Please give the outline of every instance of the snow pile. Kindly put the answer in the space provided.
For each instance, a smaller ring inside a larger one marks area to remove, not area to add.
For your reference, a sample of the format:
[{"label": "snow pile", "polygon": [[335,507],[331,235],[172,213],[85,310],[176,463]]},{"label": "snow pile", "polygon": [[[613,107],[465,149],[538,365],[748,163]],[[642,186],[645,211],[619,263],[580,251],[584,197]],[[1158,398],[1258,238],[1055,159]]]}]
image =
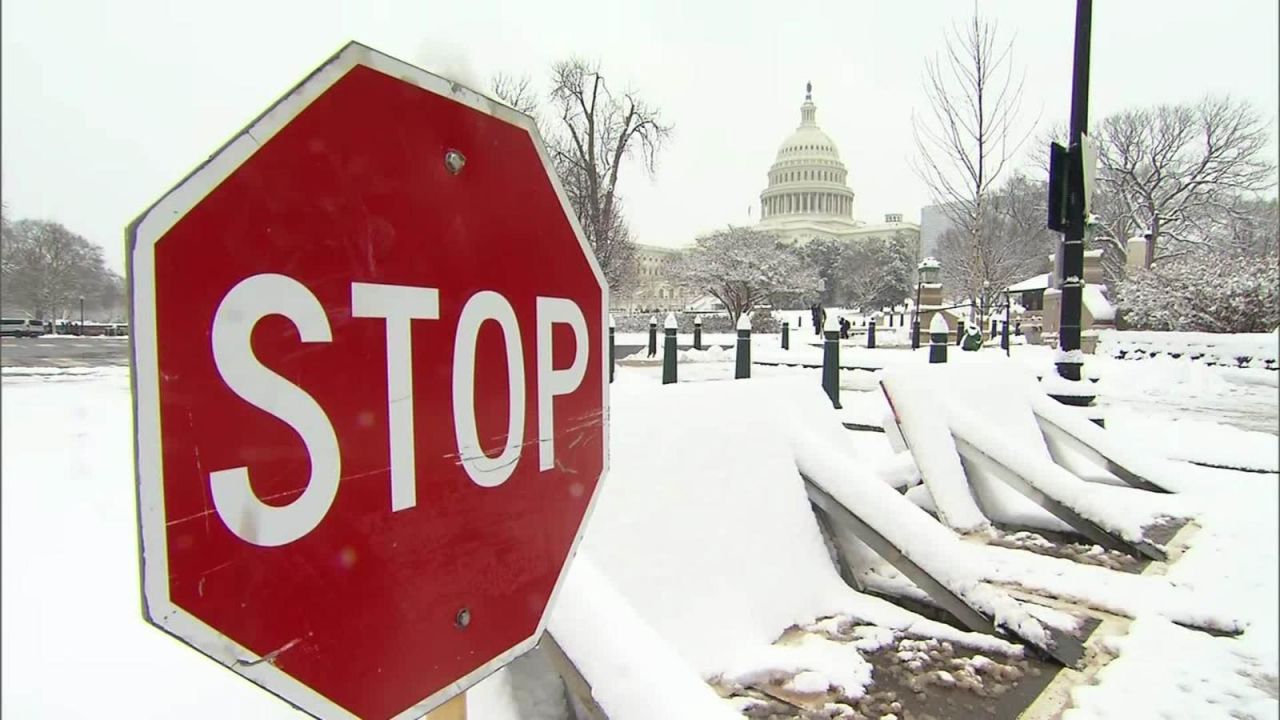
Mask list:
[{"label": "snow pile", "polygon": [[617,592],[585,553],[580,552],[573,562],[552,615],[550,631],[590,685],[593,697],[610,718],[618,720],[643,720],[647,718],[684,716],[727,720],[738,717],[668,644],[649,627]]},{"label": "snow pile", "polygon": [[1137,412],[1121,406],[1111,408],[1107,415],[1107,429],[1125,445],[1144,444],[1167,458],[1216,466],[1274,473],[1280,472],[1280,442],[1274,434],[1241,430],[1224,424],[1186,418],[1173,418]]},{"label": "snow pile", "polygon": [[731,348],[727,348],[716,345],[699,350],[691,349],[678,351],[678,361],[698,363],[707,362],[735,362],[735,351]]},{"label": "snow pile", "polygon": [[1098,685],[1076,687],[1071,692],[1074,707],[1063,714],[1063,720],[1100,720],[1148,717],[1197,719],[1206,717],[1273,718],[1277,716],[1276,678],[1233,652],[1231,643],[1151,617],[1138,619],[1131,625],[1127,636],[1107,640],[1108,646],[1121,654],[1097,675]]},{"label": "snow pile", "polygon": [[131,403],[127,370],[113,369],[55,381],[4,377],[0,458],[4,483],[0,512],[3,634],[0,638],[3,715],[10,717],[70,717],[85,714],[88,702],[101,714],[145,718],[303,718],[301,713],[145,623],[141,612],[132,448]]},{"label": "snow pile", "polygon": [[1105,286],[1094,284],[1086,284],[1082,291],[1082,301],[1085,307],[1095,321],[1110,322],[1115,321],[1116,308],[1104,294]]},{"label": "snow pile", "polygon": [[759,647],[752,652],[737,659],[724,674],[724,678],[740,685],[763,684],[771,680],[790,678],[790,689],[802,693],[823,693],[835,686],[845,698],[856,699],[862,696],[866,687],[872,683],[872,666],[857,652],[863,648],[853,644],[833,641],[821,636],[803,635],[793,642]]}]

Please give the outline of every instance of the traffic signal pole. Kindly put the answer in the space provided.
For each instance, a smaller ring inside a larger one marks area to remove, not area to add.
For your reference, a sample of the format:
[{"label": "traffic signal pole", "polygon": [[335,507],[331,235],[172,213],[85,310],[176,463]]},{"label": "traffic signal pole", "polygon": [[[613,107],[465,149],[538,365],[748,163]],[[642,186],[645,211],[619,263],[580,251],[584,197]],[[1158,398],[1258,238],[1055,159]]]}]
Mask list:
[{"label": "traffic signal pole", "polygon": [[[1067,204],[1067,225],[1060,251],[1062,255],[1060,284],[1061,294],[1061,309],[1059,335],[1059,356],[1056,364],[1059,375],[1066,380],[1081,380],[1083,359],[1081,351],[1082,297],[1084,282],[1085,196],[1076,190],[1083,185],[1072,182]],[[1076,153],[1081,152],[1082,136],[1087,129],[1090,40],[1092,0],[1077,0],[1075,30],[1074,56],[1069,135],[1069,143]]]}]

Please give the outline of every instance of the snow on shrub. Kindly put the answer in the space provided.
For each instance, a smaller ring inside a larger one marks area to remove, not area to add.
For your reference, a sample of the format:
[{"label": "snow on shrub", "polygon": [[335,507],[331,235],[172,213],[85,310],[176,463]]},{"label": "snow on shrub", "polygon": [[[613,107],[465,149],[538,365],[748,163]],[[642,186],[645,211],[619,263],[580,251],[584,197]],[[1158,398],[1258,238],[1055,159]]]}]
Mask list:
[{"label": "snow on shrub", "polygon": [[1173,258],[1147,269],[1135,270],[1119,284],[1118,295],[1125,323],[1132,329],[1216,332],[1265,332],[1274,328],[1280,320],[1280,272],[1275,251],[1259,256],[1224,250],[1205,250]]}]

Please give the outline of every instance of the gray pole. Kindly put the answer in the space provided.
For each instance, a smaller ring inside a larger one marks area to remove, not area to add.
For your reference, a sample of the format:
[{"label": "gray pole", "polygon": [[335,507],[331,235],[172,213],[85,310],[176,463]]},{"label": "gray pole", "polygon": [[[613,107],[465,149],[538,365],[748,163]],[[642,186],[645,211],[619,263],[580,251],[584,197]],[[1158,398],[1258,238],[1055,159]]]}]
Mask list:
[{"label": "gray pole", "polygon": [[1001,343],[1002,347],[1006,352],[1007,356],[1011,356],[1009,334],[1010,330],[1011,306],[1010,296],[1007,289],[1005,293],[1006,307],[1005,318],[1001,330]]},{"label": "gray pole", "polygon": [[84,314],[84,297],[79,297],[80,321],[80,326],[79,335],[84,337],[85,333],[85,327],[84,323],[85,319]]},{"label": "gray pole", "polygon": [[677,325],[674,315],[669,313],[664,324],[663,366],[662,384],[670,384],[677,382]]},{"label": "gray pole", "polygon": [[876,319],[873,315],[869,320],[867,328],[867,336],[866,347],[869,349],[874,349],[876,345],[875,335],[876,327]]},{"label": "gray pole", "polygon": [[656,317],[651,317],[649,324],[648,349],[648,357],[655,357],[657,353],[657,322]]},{"label": "gray pole", "polygon": [[917,272],[917,285],[913,310],[911,346],[913,350],[920,348],[920,333],[919,310],[920,297],[923,280],[920,274],[922,269],[918,265]]},{"label": "gray pole", "polygon": [[957,329],[956,333],[957,341],[957,346],[961,345],[965,331],[965,323],[964,319],[957,319]]},{"label": "gray pole", "polygon": [[608,335],[609,365],[609,382],[612,383],[614,379],[616,361],[615,342],[615,321],[611,314],[609,317]]},{"label": "gray pole", "polygon": [[695,350],[702,350],[701,336],[702,332],[702,320],[701,316],[695,316],[694,320],[693,345]]},{"label": "gray pole", "polygon": [[789,321],[783,321],[781,335],[781,347],[784,351],[789,349]]},{"label": "gray pole", "polygon": [[[1067,229],[1059,251],[1062,255],[1060,286],[1061,292],[1061,307],[1059,337],[1060,358],[1056,364],[1059,375],[1068,380],[1080,381],[1082,375],[1081,338],[1082,294],[1084,281],[1083,260],[1085,224],[1084,198],[1069,190],[1067,208]],[[1092,0],[1077,0],[1069,138],[1072,152],[1082,156],[1081,137],[1087,130],[1090,41]],[[1071,182],[1067,186],[1078,189],[1083,186],[1081,182]]]}]

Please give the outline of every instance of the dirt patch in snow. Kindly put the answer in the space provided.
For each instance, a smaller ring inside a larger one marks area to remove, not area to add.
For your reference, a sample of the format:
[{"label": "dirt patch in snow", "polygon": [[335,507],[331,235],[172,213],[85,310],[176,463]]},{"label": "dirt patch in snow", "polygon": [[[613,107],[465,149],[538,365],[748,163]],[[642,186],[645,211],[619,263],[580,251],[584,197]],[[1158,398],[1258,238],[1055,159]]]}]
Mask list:
[{"label": "dirt patch in snow", "polygon": [[[861,654],[873,667],[872,682],[859,697],[847,697],[835,691],[805,693],[796,689],[804,685],[788,677],[777,677],[746,687],[717,686],[717,690],[734,704],[745,717],[760,720],[874,719],[893,717],[902,720],[942,720],[948,718],[1017,718],[1037,697],[1061,668],[1030,653],[1015,657],[993,656],[937,639],[898,638],[887,646]],[[848,635],[853,638],[858,629],[852,626]]]},{"label": "dirt patch in snow", "polygon": [[1043,555],[1071,560],[1078,563],[1097,566],[1128,573],[1139,573],[1147,566],[1147,561],[1121,552],[1110,550],[1064,533],[1056,533],[1044,530],[1031,531],[1004,529],[993,529],[989,544],[1008,548],[1024,550]]}]

